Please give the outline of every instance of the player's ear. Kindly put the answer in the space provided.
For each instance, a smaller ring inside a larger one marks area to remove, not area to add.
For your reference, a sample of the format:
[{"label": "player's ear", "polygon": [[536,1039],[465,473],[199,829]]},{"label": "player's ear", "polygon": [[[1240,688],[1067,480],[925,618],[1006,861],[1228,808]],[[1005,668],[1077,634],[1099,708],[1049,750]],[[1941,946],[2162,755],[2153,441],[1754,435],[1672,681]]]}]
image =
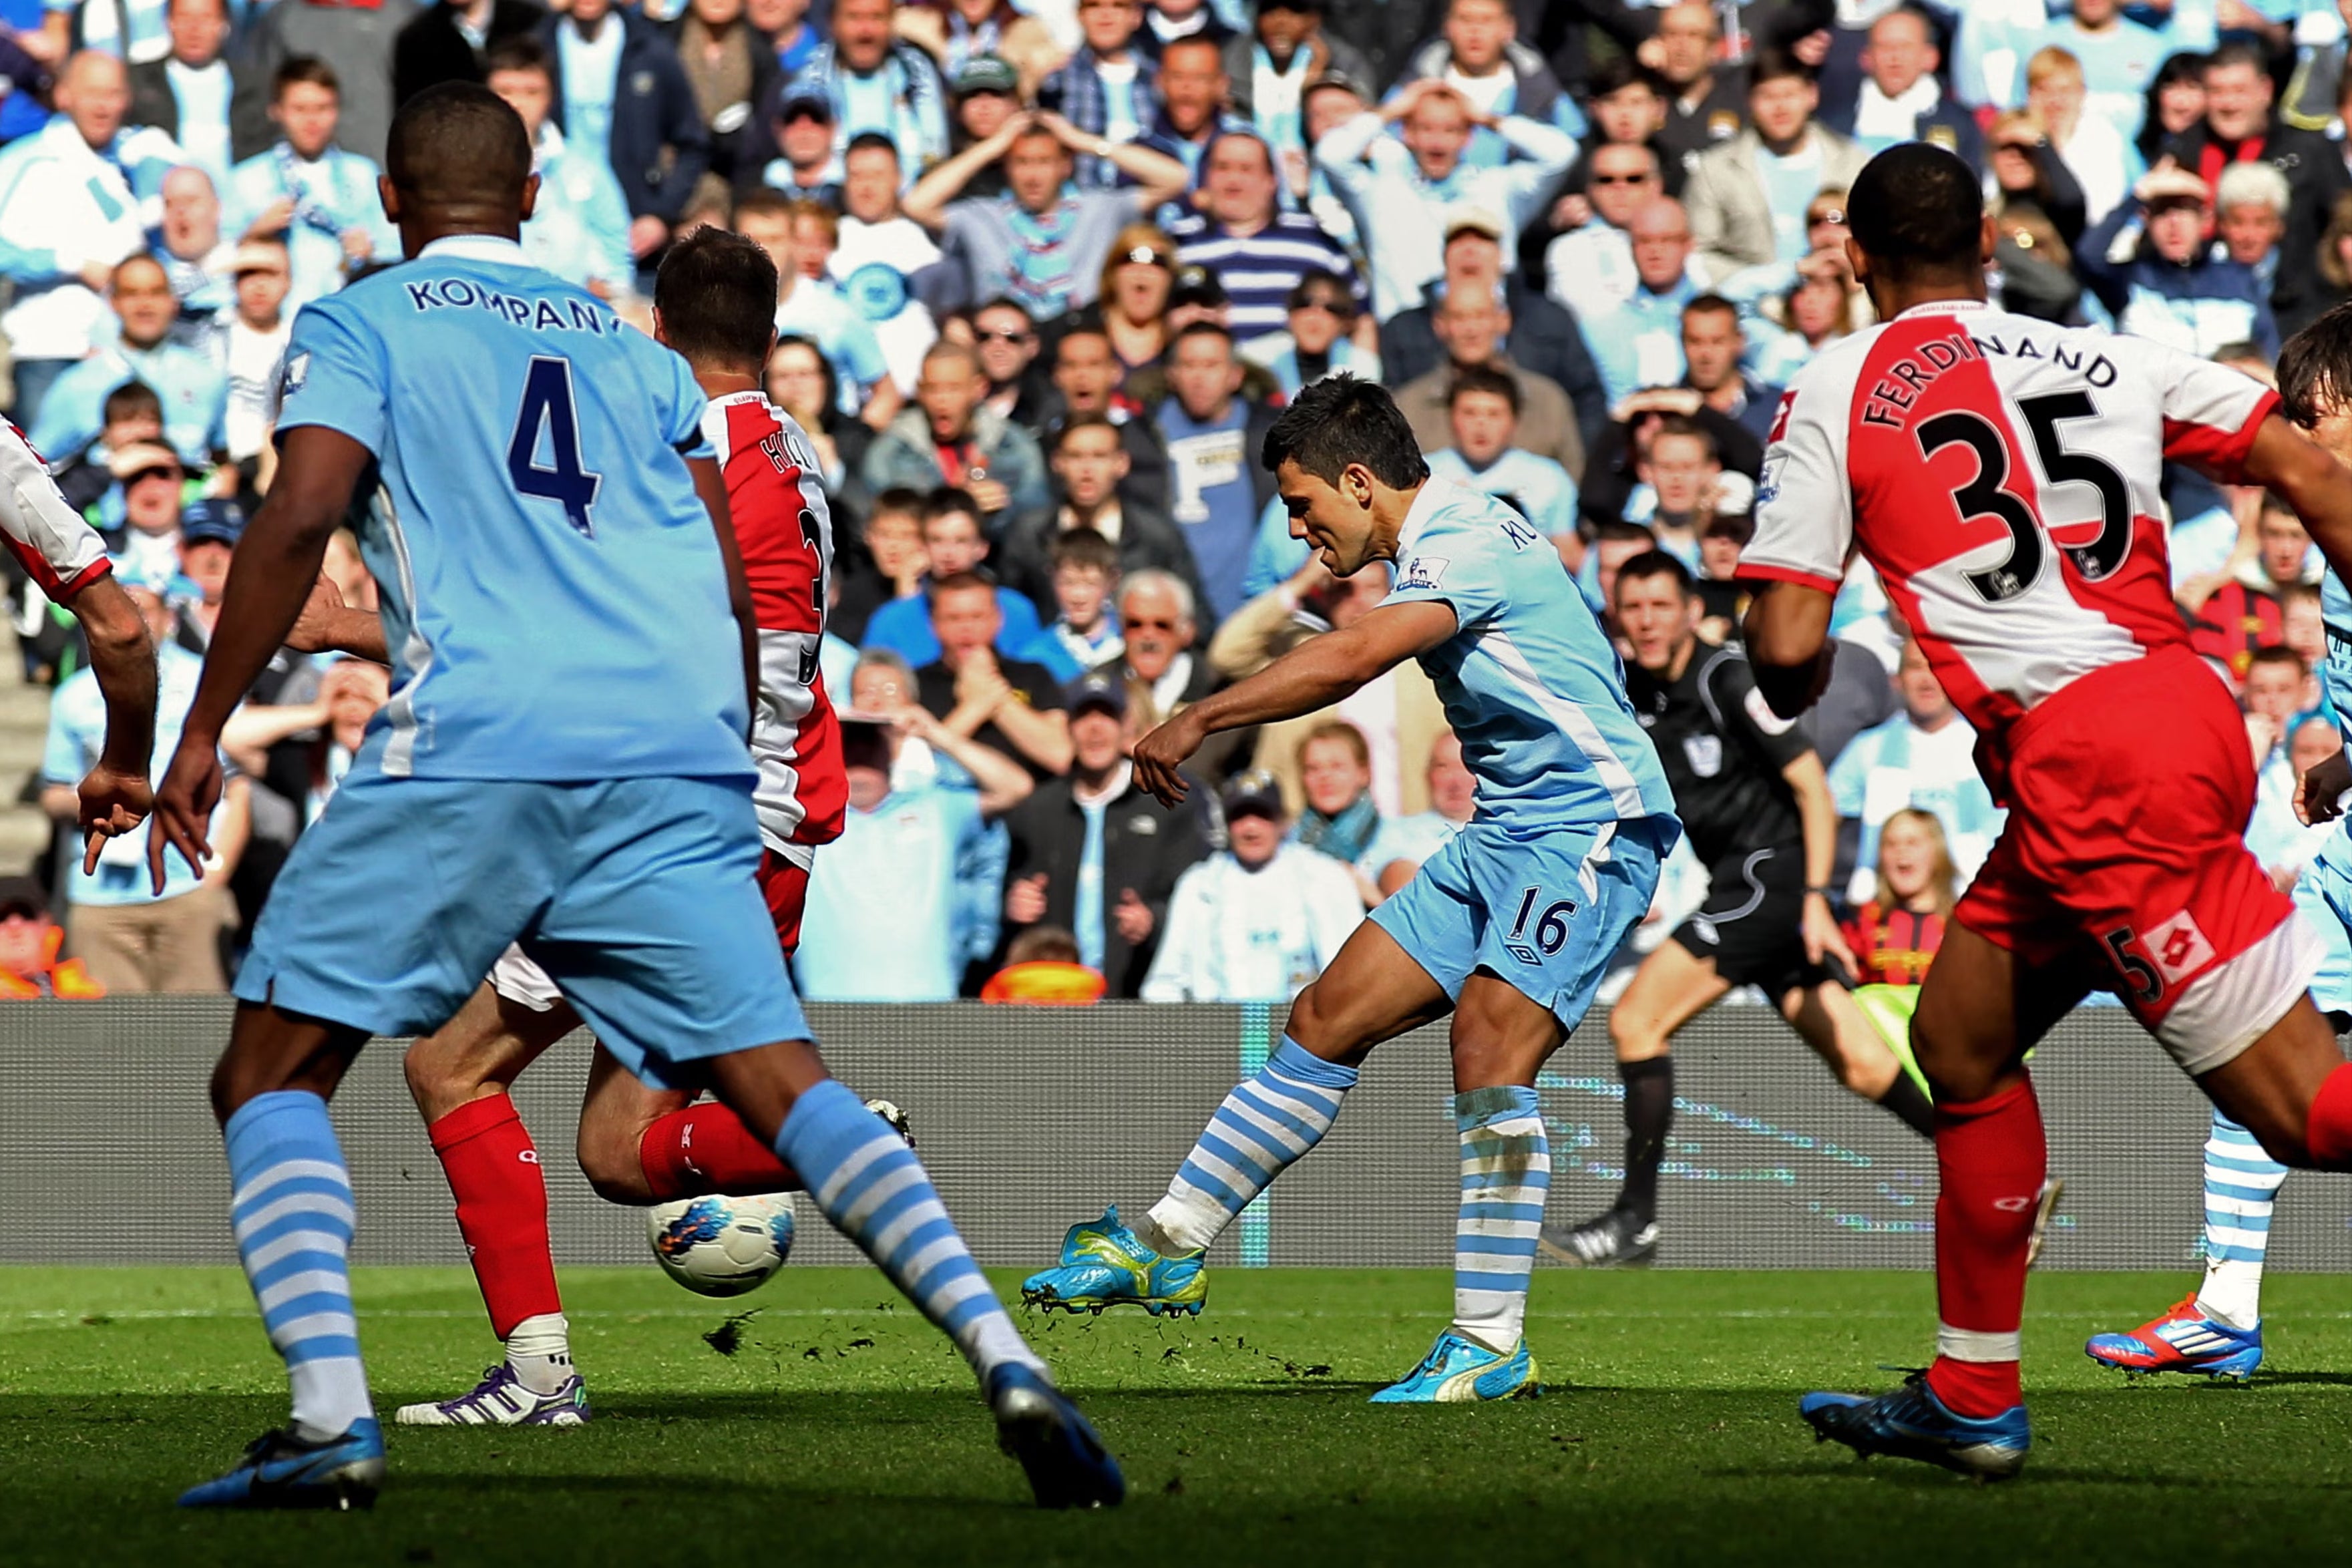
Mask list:
[{"label": "player's ear", "polygon": [[666,331],[660,309],[656,306],[650,310],[653,335],[656,341],[666,347],[670,346]]},{"label": "player's ear", "polygon": [[1979,262],[1985,266],[1990,266],[1994,260],[1998,238],[1998,230],[1993,216],[1988,212],[1981,221],[1979,246]]},{"label": "player's ear", "polygon": [[526,222],[533,216],[541,185],[540,176],[535,173],[527,177],[521,191],[518,216]]},{"label": "player's ear", "polygon": [[396,189],[389,175],[380,175],[377,184],[379,201],[387,220],[396,226],[400,221],[399,200]]}]

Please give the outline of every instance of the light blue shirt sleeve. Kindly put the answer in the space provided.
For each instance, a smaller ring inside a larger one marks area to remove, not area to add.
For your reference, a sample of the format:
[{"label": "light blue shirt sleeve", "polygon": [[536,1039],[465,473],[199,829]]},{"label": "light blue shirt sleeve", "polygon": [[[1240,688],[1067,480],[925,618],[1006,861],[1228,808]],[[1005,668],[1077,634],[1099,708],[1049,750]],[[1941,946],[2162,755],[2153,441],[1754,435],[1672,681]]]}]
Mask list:
[{"label": "light blue shirt sleeve", "polygon": [[379,339],[355,314],[338,308],[336,301],[316,301],[303,308],[296,319],[282,374],[281,408],[277,426],[279,435],[299,426],[317,426],[337,430],[381,457],[387,436],[387,373]]},{"label": "light blue shirt sleeve", "polygon": [[1828,771],[1828,783],[1835,810],[1841,817],[1860,818],[1864,808],[1867,776],[1876,759],[1878,748],[1873,736],[1866,731],[1851,741]]},{"label": "light blue shirt sleeve", "polygon": [[[1459,627],[1466,629],[1500,612],[1506,601],[1504,563],[1497,560],[1494,544],[1463,526],[1433,526],[1423,532],[1399,563],[1395,584],[1383,604],[1444,602],[1453,606]],[[1534,527],[1513,513],[1501,527],[1518,531],[1528,544],[1538,541]]]}]

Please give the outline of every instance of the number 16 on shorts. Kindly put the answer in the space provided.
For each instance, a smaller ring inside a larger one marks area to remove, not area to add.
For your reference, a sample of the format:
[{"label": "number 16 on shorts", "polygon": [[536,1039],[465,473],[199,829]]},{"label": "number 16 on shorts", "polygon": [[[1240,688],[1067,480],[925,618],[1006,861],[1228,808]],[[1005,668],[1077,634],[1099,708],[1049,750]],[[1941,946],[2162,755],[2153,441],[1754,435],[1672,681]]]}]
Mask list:
[{"label": "number 16 on shorts", "polygon": [[1516,917],[1504,943],[1507,950],[1528,966],[1540,968],[1543,959],[1558,954],[1571,934],[1569,921],[1579,907],[1572,899],[1545,902],[1542,889],[1533,886],[1525,888],[1517,903]]}]

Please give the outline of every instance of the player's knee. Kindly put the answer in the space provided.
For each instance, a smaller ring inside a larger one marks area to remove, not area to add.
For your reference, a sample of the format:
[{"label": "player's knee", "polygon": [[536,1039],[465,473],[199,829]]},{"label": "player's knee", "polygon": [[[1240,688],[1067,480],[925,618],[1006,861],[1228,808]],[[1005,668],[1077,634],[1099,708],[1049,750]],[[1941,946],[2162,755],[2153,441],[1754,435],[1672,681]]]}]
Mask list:
[{"label": "player's knee", "polygon": [[438,1117],[470,1097],[473,1085],[460,1081],[463,1075],[454,1070],[457,1063],[435,1037],[413,1042],[403,1058],[403,1076],[414,1100],[429,1121]]},{"label": "player's knee", "polygon": [[1616,1059],[1621,1062],[1631,1062],[1649,1059],[1667,1054],[1669,1044],[1667,1036],[1646,1018],[1630,1016],[1622,1008],[1612,1011],[1608,1023],[1609,1037]]},{"label": "player's knee", "polygon": [[1319,984],[1310,982],[1293,1000],[1287,1016],[1285,1032],[1289,1038],[1311,1053],[1320,1055],[1328,1044],[1332,1029],[1332,1020],[1327,1017]]},{"label": "player's knee", "polygon": [[638,1138],[628,1135],[628,1130],[582,1125],[574,1152],[580,1169],[597,1196],[609,1203],[640,1207],[654,1201],[638,1152]]}]

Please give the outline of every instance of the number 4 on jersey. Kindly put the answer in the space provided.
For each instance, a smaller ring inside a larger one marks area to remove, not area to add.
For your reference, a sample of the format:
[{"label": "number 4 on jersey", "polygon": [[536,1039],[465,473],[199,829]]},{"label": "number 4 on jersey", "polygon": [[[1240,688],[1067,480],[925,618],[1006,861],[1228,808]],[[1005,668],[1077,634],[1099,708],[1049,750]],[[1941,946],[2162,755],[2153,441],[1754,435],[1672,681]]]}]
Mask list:
[{"label": "number 4 on jersey", "polygon": [[[571,363],[563,357],[541,355],[531,358],[516,425],[507,457],[511,479],[520,494],[555,500],[563,507],[569,523],[583,536],[593,538],[591,510],[601,486],[601,474],[585,470],[582,459]],[[541,431],[545,430],[551,466],[541,467],[537,460]]]}]

